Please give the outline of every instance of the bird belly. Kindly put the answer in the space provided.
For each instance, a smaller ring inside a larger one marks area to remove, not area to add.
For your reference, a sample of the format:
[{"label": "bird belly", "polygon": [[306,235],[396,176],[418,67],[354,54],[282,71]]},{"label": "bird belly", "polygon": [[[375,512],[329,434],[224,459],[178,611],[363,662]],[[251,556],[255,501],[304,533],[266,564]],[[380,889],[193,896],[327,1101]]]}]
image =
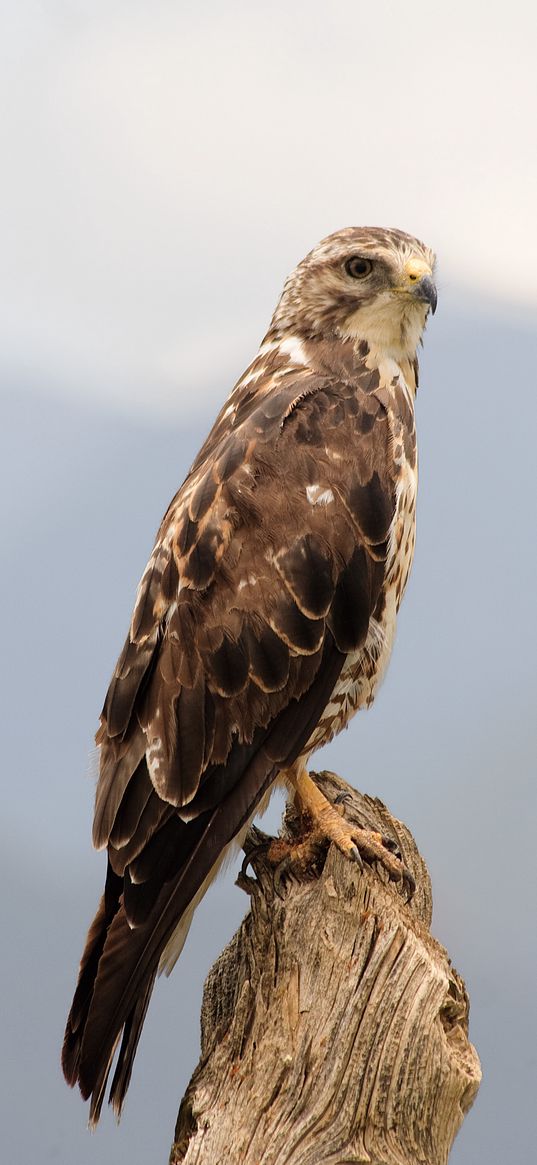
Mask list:
[{"label": "bird belly", "polygon": [[415,546],[416,518],[417,472],[406,460],[401,467],[396,492],[396,511],[389,542],[386,570],[386,587],[395,589],[396,611],[398,611],[406,586],[412,564]]},{"label": "bird belly", "polygon": [[386,671],[394,640],[397,608],[395,587],[391,586],[385,595],[385,602],[381,619],[371,618],[366,643],[358,650],[348,654],[337,683],[322,715],[302,755],[306,756],[325,744],[342,730],[358,709],[370,707]]}]

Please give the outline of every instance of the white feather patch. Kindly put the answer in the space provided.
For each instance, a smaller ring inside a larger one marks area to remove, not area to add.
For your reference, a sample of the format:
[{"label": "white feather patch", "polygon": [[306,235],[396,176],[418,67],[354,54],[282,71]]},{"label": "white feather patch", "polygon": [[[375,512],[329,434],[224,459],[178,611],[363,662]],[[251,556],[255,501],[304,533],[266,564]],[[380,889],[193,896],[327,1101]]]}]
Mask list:
[{"label": "white feather patch", "polygon": [[317,483],[306,487],[306,493],[308,501],[311,505],[325,505],[325,506],[334,501],[334,494],[330,488],[325,488]]}]

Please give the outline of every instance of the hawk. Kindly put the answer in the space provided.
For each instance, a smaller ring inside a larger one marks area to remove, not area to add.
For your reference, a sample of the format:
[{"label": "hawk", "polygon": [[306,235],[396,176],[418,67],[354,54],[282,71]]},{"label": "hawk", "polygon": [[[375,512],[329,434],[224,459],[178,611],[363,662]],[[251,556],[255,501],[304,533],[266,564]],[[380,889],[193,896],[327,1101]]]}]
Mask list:
[{"label": "hawk", "polygon": [[157,972],[171,970],[181,951],[194,911],[231,845],[240,841],[276,782],[287,784],[301,810],[350,858],[383,851],[377,836],[350,826],[323,796],[306,771],[310,755],[342,729],[357,709],[371,705],[387,665],[414,550],[417,471],[414,402],[418,379],[417,350],[429,312],[435,310],[434,253],[415,238],[394,229],[347,228],[325,238],[290,274],[258,353],[229,396],[186,479],[168,508],[138,589],[132,621],[107,694],[96,739],[101,754],[93,830],[94,846],[108,848],[104,894],[88,935],[63,1045],[63,1073],[90,1103],[90,1123],[98,1121],[115,1052],[121,1041],[109,1098],[119,1117],[129,1083],[135,1052]]}]

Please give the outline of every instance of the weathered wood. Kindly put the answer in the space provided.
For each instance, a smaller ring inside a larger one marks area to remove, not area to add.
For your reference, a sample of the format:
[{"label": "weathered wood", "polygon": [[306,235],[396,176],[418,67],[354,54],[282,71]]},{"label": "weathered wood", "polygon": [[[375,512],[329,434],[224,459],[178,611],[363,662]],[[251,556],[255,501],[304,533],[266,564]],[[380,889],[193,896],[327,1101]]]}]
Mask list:
[{"label": "weathered wood", "polygon": [[[245,846],[257,878],[238,879],[251,895],[251,911],[208,975],[202,1009],[202,1055],[180,1107],[170,1165],[278,1165],[445,1165],[456,1133],[477,1092],[480,1079],[479,1059],[468,1039],[468,999],[463,982],[450,963],[446,951],[429,934],[433,900],[427,869],[407,828],[392,817],[382,803],[359,794],[333,773],[322,773],[315,778],[331,801],[341,790],[349,794],[344,816],[393,837],[416,881],[416,893],[409,904],[403,884],[387,881],[385,871],[367,868],[362,872],[332,846],[326,858],[320,854],[318,867],[287,877],[276,893],[273,869],[262,851],[255,852],[256,830],[249,835]],[[288,808],[285,828],[293,836],[299,827],[293,810]]]}]

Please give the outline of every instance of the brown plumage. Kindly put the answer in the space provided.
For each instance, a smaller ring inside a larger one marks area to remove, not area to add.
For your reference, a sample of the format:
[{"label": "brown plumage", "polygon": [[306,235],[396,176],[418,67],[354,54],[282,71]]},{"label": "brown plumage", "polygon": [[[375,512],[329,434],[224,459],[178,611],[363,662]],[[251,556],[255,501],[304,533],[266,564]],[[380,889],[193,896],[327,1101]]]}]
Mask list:
[{"label": "brown plumage", "polygon": [[358,707],[371,703],[391,649],[395,617],[411,563],[414,539],[416,456],[413,405],[417,370],[416,349],[430,307],[435,305],[432,252],[402,232],[352,228],[328,237],[290,276],[260,351],[229,397],[190,472],[163,519],[151,557],[139,587],[129,634],[107,693],[99,729],[100,771],[95,804],[94,843],[109,850],[104,896],[88,936],[63,1046],[65,1078],[91,1100],[90,1120],[98,1121],[114,1051],[122,1042],[109,1098],[119,1114],[158,964],[171,968],[181,948],[194,906],[231,841],[242,833],[275,779],[338,731]]}]

